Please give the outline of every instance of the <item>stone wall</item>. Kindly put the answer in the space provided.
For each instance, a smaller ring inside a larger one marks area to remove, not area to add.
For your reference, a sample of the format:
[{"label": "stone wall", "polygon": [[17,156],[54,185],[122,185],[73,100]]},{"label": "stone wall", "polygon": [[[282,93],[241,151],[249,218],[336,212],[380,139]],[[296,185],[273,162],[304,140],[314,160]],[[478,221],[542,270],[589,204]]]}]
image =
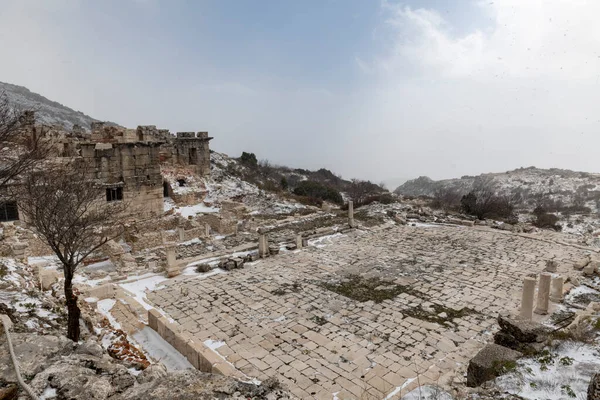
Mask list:
[{"label": "stone wall", "polygon": [[158,215],[163,213],[163,182],[159,164],[159,145],[155,143],[137,142],[139,143],[80,143],[82,157],[86,167],[95,174],[94,178],[102,180],[107,188],[119,188],[122,192],[122,200],[129,203],[128,213],[139,215]]},{"label": "stone wall", "polygon": [[[59,127],[45,132],[45,137],[50,140],[55,150],[54,155],[58,157],[83,158],[83,164],[90,171],[90,177],[102,181],[107,189],[111,188],[115,190],[115,199],[129,202],[128,213],[144,216],[163,215],[163,180],[160,169],[160,163],[190,166],[193,172],[201,176],[208,176],[210,172],[210,162],[209,137],[207,132],[182,132],[174,136],[168,130],[160,129],[153,125],[139,126],[134,130],[118,126],[107,125],[102,122],[92,122],[91,133],[87,134],[79,127],[74,127],[73,131],[68,132]],[[35,135],[39,127],[35,125],[35,116],[33,112],[27,112],[24,117],[23,134]],[[197,199],[189,199],[191,203]]]},{"label": "stone wall", "polygon": [[195,172],[202,176],[206,176],[210,175],[210,159],[209,142],[212,138],[208,137],[208,132],[199,132],[195,135],[194,132],[178,132],[177,137],[173,142],[173,162],[182,165],[187,165],[194,166]]},{"label": "stone wall", "polygon": [[212,231],[216,232],[220,234],[232,234],[236,232],[237,220],[229,218],[225,218],[219,215],[213,214],[207,214],[196,217],[196,221],[209,225]]}]

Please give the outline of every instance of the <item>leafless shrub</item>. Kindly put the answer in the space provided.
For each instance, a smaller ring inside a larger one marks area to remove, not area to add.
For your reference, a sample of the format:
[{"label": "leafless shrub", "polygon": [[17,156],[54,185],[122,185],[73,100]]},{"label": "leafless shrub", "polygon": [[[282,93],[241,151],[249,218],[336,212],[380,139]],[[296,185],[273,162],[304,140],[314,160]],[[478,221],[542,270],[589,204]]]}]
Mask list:
[{"label": "leafless shrub", "polygon": [[434,193],[433,199],[430,205],[434,208],[441,209],[445,211],[456,211],[460,209],[461,203],[462,194],[458,190],[451,188],[438,188]]},{"label": "leafless shrub", "polygon": [[76,269],[84,259],[111,239],[118,237],[123,233],[124,227],[119,222],[119,215],[128,205],[123,201],[108,201],[105,187],[93,178],[94,174],[78,162],[53,164],[49,163],[23,177],[16,192],[19,205],[32,229],[42,237],[63,264],[65,277],[64,290],[67,302],[68,316],[68,338],[74,341],[79,341],[79,322],[80,312],[77,302],[77,296],[73,293],[72,281]]},{"label": "leafless shrub", "polygon": [[46,127],[34,128],[29,132],[25,132],[24,128],[28,122],[33,122],[33,120],[28,120],[28,117],[33,118],[33,114],[28,112],[16,109],[11,105],[5,93],[0,93],[0,188],[5,188],[7,184],[37,164],[47,156],[50,150],[50,146],[45,139]]}]

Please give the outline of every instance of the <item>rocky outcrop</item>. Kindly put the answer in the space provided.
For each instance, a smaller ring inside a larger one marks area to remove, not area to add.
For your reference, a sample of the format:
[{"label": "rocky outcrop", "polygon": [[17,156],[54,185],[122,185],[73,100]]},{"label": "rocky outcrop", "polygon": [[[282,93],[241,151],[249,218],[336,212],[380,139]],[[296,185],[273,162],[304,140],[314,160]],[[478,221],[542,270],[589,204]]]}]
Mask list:
[{"label": "rocky outcrop", "polygon": [[514,368],[516,360],[523,355],[522,353],[496,344],[487,344],[470,362],[467,371],[467,386],[472,387],[476,387],[487,381],[491,380],[500,375]]},{"label": "rocky outcrop", "polygon": [[100,357],[84,354],[72,354],[67,357],[62,357],[56,360],[49,366],[35,376],[30,385],[37,393],[41,393],[49,387],[56,390],[58,398],[96,400],[106,399],[123,392],[135,383],[135,378],[124,365],[116,362],[107,355]]},{"label": "rocky outcrop", "polygon": [[[133,364],[116,360],[109,356],[100,345],[92,341],[76,344],[62,336],[43,336],[32,334],[15,334],[11,336],[22,370],[22,375],[36,393],[41,394],[48,391],[55,393],[57,399],[84,400],[132,400],[145,399],[149,400],[170,399],[178,400],[207,399],[285,399],[289,398],[286,392],[276,380],[268,380],[258,385],[241,382],[229,377],[204,373],[194,370],[168,372],[162,364],[155,364],[141,371]],[[6,346],[4,337],[0,335],[0,399],[11,399],[18,390],[15,385],[16,379]]]},{"label": "rocky outcrop", "polygon": [[[18,356],[21,372],[24,377],[30,377],[34,376],[43,370],[44,366],[48,365],[50,359],[56,356],[71,353],[75,347],[74,343],[63,336],[59,336],[27,334],[10,334],[15,352]],[[16,382],[16,378],[7,348],[5,336],[2,334],[0,337],[0,382]]]},{"label": "rocky outcrop", "polygon": [[260,385],[240,382],[220,375],[208,374],[193,370],[171,373],[159,379],[137,385],[123,394],[110,398],[117,400],[136,400],[140,399],[151,400],[161,400],[165,399],[178,400],[223,399],[285,399],[289,398],[276,381],[266,381]]}]

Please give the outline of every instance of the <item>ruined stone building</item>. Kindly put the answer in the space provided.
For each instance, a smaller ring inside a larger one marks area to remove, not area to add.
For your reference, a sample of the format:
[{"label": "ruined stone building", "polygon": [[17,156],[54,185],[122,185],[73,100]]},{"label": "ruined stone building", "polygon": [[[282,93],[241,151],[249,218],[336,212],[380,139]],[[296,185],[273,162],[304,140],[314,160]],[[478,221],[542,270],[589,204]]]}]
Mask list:
[{"label": "ruined stone building", "polygon": [[[105,187],[106,201],[127,201],[129,205],[128,211],[132,214],[147,216],[159,215],[163,213],[163,197],[165,193],[161,165],[177,165],[186,166],[199,176],[210,176],[210,157],[208,132],[178,132],[175,136],[165,129],[158,129],[154,126],[139,126],[135,129],[129,129],[100,122],[94,122],[90,133],[77,126],[70,131],[66,131],[61,127],[54,127],[44,133],[52,141],[55,157],[65,157],[82,158],[86,167]],[[6,221],[20,219],[15,202],[0,203],[0,221]],[[24,134],[34,134],[40,130],[35,124],[34,112],[26,112],[24,116]]]}]

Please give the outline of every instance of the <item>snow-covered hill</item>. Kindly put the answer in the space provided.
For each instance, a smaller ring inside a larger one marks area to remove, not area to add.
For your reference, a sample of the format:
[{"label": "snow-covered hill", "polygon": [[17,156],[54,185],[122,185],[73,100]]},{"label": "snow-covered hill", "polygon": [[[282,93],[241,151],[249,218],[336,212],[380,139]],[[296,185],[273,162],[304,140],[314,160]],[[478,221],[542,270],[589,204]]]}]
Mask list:
[{"label": "snow-covered hill", "polygon": [[[75,123],[89,131],[91,123],[97,120],[79,111],[76,111],[57,102],[52,101],[41,95],[32,92],[28,89],[24,87],[8,83],[0,82],[0,95],[4,93],[8,98],[9,102],[16,108],[23,110],[34,110],[36,113],[36,122],[49,125],[61,125],[70,130]],[[109,122],[108,124],[117,125]]]},{"label": "snow-covered hill", "polygon": [[451,179],[435,181],[427,177],[421,177],[408,181],[396,189],[395,193],[407,196],[435,196],[439,190],[454,190],[463,194],[480,185],[491,186],[499,195],[518,195],[524,203],[533,204],[536,198],[543,197],[560,201],[567,205],[572,205],[577,199],[590,203],[600,199],[600,174],[596,173],[579,172],[554,168],[550,169],[541,169],[533,167],[528,167],[500,173],[491,173],[474,176],[464,176],[458,179]]}]

